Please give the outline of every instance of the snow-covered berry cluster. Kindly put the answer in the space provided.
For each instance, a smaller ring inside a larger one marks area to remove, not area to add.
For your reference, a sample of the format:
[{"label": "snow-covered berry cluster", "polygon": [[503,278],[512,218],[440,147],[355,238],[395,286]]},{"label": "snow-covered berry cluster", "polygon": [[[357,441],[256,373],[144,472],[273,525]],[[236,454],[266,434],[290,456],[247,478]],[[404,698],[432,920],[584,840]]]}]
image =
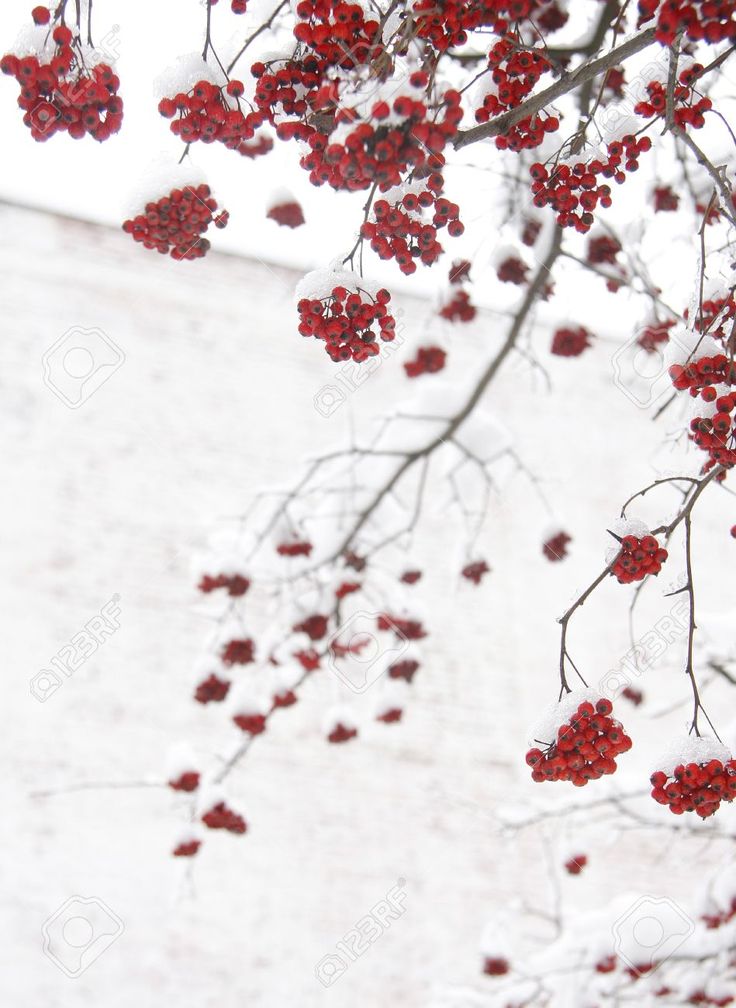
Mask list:
[{"label": "snow-covered berry cluster", "polygon": [[[531,92],[543,74],[551,69],[551,64],[544,55],[542,49],[526,48],[515,38],[508,36],[501,39],[492,46],[488,58],[494,90],[484,96],[482,105],[475,112],[476,122],[483,123],[520,105]],[[518,151],[539,146],[547,133],[553,132],[559,128],[558,116],[539,114],[532,117],[526,117],[495,138],[497,148]]]},{"label": "snow-covered berry cluster", "polygon": [[443,318],[451,322],[469,322],[473,320],[477,314],[477,310],[470,300],[470,296],[467,291],[460,289],[454,291],[449,301],[439,309],[438,314]]},{"label": "snow-covered berry cluster", "polygon": [[459,218],[459,206],[442,196],[444,182],[441,174],[435,171],[426,179],[426,183],[413,185],[408,191],[399,190],[396,194],[386,193],[387,198],[377,200],[373,206],[371,217],[361,226],[361,236],[370,241],[371,247],[381,259],[395,259],[401,271],[407,275],[416,272],[416,259],[428,266],[434,265],[444,250],[437,238],[438,231],[446,226],[450,236],[457,237],[463,233],[464,227]]},{"label": "snow-covered berry cluster", "polygon": [[647,535],[640,537],[633,535],[625,535],[620,542],[620,546],[610,573],[615,576],[620,583],[626,584],[642,580],[649,575],[657,575],[668,556],[667,550],[662,547],[654,535]]},{"label": "snow-covered berry cluster", "polygon": [[123,230],[148,249],[169,255],[177,261],[192,260],[204,257],[211,247],[209,240],[203,236],[212,223],[221,230],[228,224],[229,214],[225,209],[221,210],[208,185],[203,184],[173,189],[167,194],[146,204],[143,211],[123,223]]},{"label": "snow-covered berry cluster", "polygon": [[[334,275],[340,278],[334,284],[328,279],[326,288],[324,271],[317,271],[304,277],[297,289],[298,300],[297,307],[300,319],[299,332],[306,337],[312,337],[324,342],[327,353],[335,363],[351,359],[360,363],[379,353],[378,339],[388,343],[395,338],[395,320],[387,308],[392,296],[386,289],[379,289],[374,294],[366,290],[360,279],[346,272]],[[314,296],[306,296],[314,287],[317,291]]]},{"label": "snow-covered berry cluster", "polygon": [[[102,61],[92,52],[87,53],[70,27],[60,22],[52,29],[48,41],[42,43],[38,54],[18,55],[9,52],[0,59],[0,69],[4,74],[14,77],[20,86],[19,106],[23,111],[23,120],[35,141],[45,141],[55,134],[65,132],[75,140],[89,135],[101,143],[120,130],[123,118],[123,100],[117,93],[121,82],[110,65]],[[33,10],[34,20],[38,26],[50,23],[51,15],[47,7],[38,7]],[[89,59],[91,65],[87,66],[84,59]]]},{"label": "snow-covered berry cluster", "polygon": [[247,823],[241,815],[229,807],[225,801],[218,801],[201,815],[201,820],[209,829],[218,830],[223,830],[240,835],[247,831]]},{"label": "snow-covered berry cluster", "polygon": [[574,705],[557,729],[556,738],[551,741],[536,739],[545,748],[533,747],[526,753],[526,762],[532,769],[532,779],[537,782],[565,780],[577,786],[584,786],[590,781],[615,772],[617,768],[616,757],[632,748],[631,740],[618,721],[611,717],[613,706],[607,698],[600,698],[594,703],[587,699],[577,704],[575,694],[569,694],[569,699],[562,700],[560,716],[564,717],[568,707]]},{"label": "snow-covered berry cluster", "polygon": [[562,327],[556,330],[551,343],[550,352],[557,356],[569,357],[578,356],[591,345],[591,334],[584,326]]},{"label": "snow-covered berry cluster", "polygon": [[301,206],[296,200],[288,199],[273,204],[268,210],[266,216],[280,225],[294,229],[304,224],[305,220]]},{"label": "snow-covered berry cluster", "polygon": [[[443,150],[456,136],[463,113],[460,104],[461,96],[457,90],[449,89],[430,103],[421,96],[402,94],[377,99],[365,110],[349,104],[349,95],[334,110],[338,94],[335,84],[319,89],[313,101],[324,91],[320,104],[326,105],[331,111],[329,133],[307,125],[292,134],[306,140],[312,151],[300,159],[301,166],[309,172],[310,181],[317,187],[327,183],[334,189],[352,191],[368,189],[375,184],[382,193],[402,184],[412,172],[415,178],[441,171],[444,165]],[[429,78],[419,70],[410,76],[409,83],[413,89],[423,92]]]},{"label": "snow-covered berry cluster", "polygon": [[713,815],[723,801],[730,802],[736,798],[736,761],[724,746],[712,739],[691,736],[679,743],[673,743],[670,754],[660,763],[661,769],[656,770],[651,776],[652,796],[658,803],[668,806],[671,812],[678,815],[687,812],[694,812],[703,819]]},{"label": "snow-covered berry cluster", "polygon": [[240,101],[245,89],[241,81],[233,79],[222,85],[206,79],[199,79],[187,92],[181,91],[160,100],[158,106],[159,113],[165,118],[170,120],[170,131],[188,144],[198,141],[205,143],[220,142],[227,148],[253,157],[252,149],[243,149],[246,142],[252,139],[265,117],[258,110],[243,112]]}]

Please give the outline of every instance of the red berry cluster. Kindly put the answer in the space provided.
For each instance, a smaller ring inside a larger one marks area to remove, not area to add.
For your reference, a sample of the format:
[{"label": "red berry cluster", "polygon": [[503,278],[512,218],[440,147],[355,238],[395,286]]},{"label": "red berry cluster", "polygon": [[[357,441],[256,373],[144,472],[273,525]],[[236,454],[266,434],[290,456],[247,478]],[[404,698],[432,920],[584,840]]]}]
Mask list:
[{"label": "red berry cluster", "polygon": [[539,207],[552,206],[557,213],[557,221],[560,226],[574,228],[581,233],[586,233],[594,221],[593,212],[599,204],[604,208],[612,205],[610,185],[598,183],[597,175],[623,183],[627,171],[635,171],[638,167],[638,155],[651,149],[650,137],[626,135],[619,141],[613,141],[607,145],[608,157],[604,160],[597,158],[588,163],[579,161],[573,165],[559,164],[550,171],[540,162],[531,165],[530,171],[533,181],[531,188],[534,195],[534,204]]},{"label": "red berry cluster", "polygon": [[730,468],[736,465],[736,428],[733,415],[736,408],[736,392],[718,396],[714,387],[710,385],[701,390],[701,396],[706,402],[714,401],[717,412],[713,416],[703,417],[694,417],[690,422],[690,437],[697,446],[708,453],[709,460],[705,467],[709,469],[716,465],[721,465]]},{"label": "red berry cluster", "polygon": [[409,585],[414,585],[422,578],[422,572],[418,570],[407,570],[401,574],[399,580],[403,583]]},{"label": "red berry cluster", "polygon": [[501,976],[507,974],[510,970],[510,965],[507,959],[501,957],[485,956],[483,964],[483,974],[490,976]]},{"label": "red berry cluster", "polygon": [[377,628],[380,630],[393,630],[398,638],[403,638],[407,640],[416,640],[424,638],[427,634],[421,622],[417,620],[403,618],[386,614],[382,614],[377,617]]},{"label": "red berry cluster", "polygon": [[[373,208],[373,219],[366,221],[361,228],[361,236],[371,241],[371,247],[381,259],[395,259],[404,275],[416,272],[416,259],[429,266],[434,265],[444,250],[437,238],[437,231],[447,226],[449,236],[458,237],[464,232],[464,226],[459,219],[459,206],[441,195],[444,183],[441,173],[433,172],[426,181],[426,187],[418,192],[410,192],[393,202],[383,199],[376,201]],[[424,219],[424,212],[431,209],[433,213],[431,224]]]},{"label": "red berry cluster", "polygon": [[219,589],[223,588],[227,590],[227,594],[232,597],[239,597],[244,595],[248,590],[251,583],[249,579],[238,574],[234,575],[219,574],[215,576],[204,575],[198,585],[198,589],[203,593],[207,594]]},{"label": "red berry cluster", "polygon": [[689,39],[697,41],[703,40],[710,43],[716,43],[727,39],[732,40],[736,38],[736,22],[734,18],[736,7],[734,0],[639,0],[638,4],[640,25],[650,20],[657,14],[656,39],[667,46],[673,43],[678,32],[684,29]]},{"label": "red berry cluster", "polygon": [[472,266],[471,262],[467,260],[458,260],[453,262],[448,273],[449,282],[454,285],[461,284],[470,278],[470,270]]},{"label": "red berry cluster", "polygon": [[562,327],[554,333],[550,349],[552,354],[565,357],[579,356],[585,349],[591,345],[591,334],[585,327],[579,326],[574,328]]},{"label": "red berry cluster", "polygon": [[622,98],[624,95],[624,86],[626,82],[624,69],[614,67],[607,72],[604,81],[604,91],[609,92],[617,98]]},{"label": "red berry cluster", "polygon": [[578,854],[569,859],[564,863],[564,867],[568,874],[576,876],[580,874],[587,864],[587,856],[583,854]]},{"label": "red berry cluster", "polygon": [[711,930],[716,929],[733,920],[736,916],[736,895],[730,898],[730,901],[723,910],[719,910],[713,913],[705,913],[700,917],[705,924],[707,929]]},{"label": "red berry cluster", "polygon": [[638,345],[648,352],[654,352],[659,344],[666,343],[669,339],[669,331],[675,323],[675,319],[651,322],[643,328],[637,339]]},{"label": "red berry cluster", "polygon": [[351,726],[347,726],[338,722],[329,733],[327,738],[330,743],[337,744],[344,743],[357,736],[358,732],[356,728]]},{"label": "red berry cluster", "polygon": [[544,542],[542,547],[543,555],[551,562],[556,562],[565,558],[568,554],[567,546],[572,541],[571,537],[565,531],[559,531]]},{"label": "red berry cluster", "polygon": [[293,632],[298,633],[304,633],[313,641],[321,640],[326,636],[328,628],[328,618],[320,614],[315,614],[296,624],[292,627]]},{"label": "red berry cluster", "polygon": [[403,680],[409,683],[411,683],[415,674],[419,668],[419,663],[416,659],[405,658],[393,663],[388,669],[388,674],[390,678]]},{"label": "red berry cluster", "polygon": [[[691,126],[696,129],[702,128],[705,122],[704,113],[712,109],[712,102],[709,97],[701,96],[695,102],[693,91],[690,83],[703,72],[702,64],[695,64],[680,73],[679,83],[675,85],[673,93],[674,105],[673,114],[675,123],[681,127]],[[653,81],[645,85],[649,98],[636,103],[634,113],[648,118],[665,115],[667,108],[667,94],[665,85],[658,81]]]},{"label": "red berry cluster", "polygon": [[243,112],[240,106],[240,100],[245,90],[243,82],[233,79],[223,86],[201,79],[187,92],[180,92],[172,97],[165,97],[160,100],[158,110],[163,117],[171,120],[170,131],[188,144],[199,141],[206,143],[220,142],[227,148],[252,156],[252,149],[243,150],[244,142],[253,138],[257,127],[261,125],[265,117],[260,111]]},{"label": "red berry cluster", "polygon": [[445,367],[446,357],[446,352],[440,348],[435,346],[418,348],[416,358],[403,364],[407,377],[414,378],[427,373],[435,373],[441,370]]},{"label": "red berry cluster", "polygon": [[310,556],[314,545],[308,541],[294,539],[286,542],[279,543],[276,548],[277,553],[282,556],[294,557],[299,556]]},{"label": "red berry cluster", "polygon": [[232,639],[225,644],[221,651],[221,660],[226,666],[250,664],[255,660],[253,639],[248,638],[242,638],[238,639]]},{"label": "red berry cluster", "polygon": [[[415,176],[439,173],[445,163],[442,152],[455,136],[463,113],[460,105],[461,97],[459,91],[449,89],[433,105],[405,94],[394,97],[392,101],[380,100],[374,103],[366,120],[360,121],[357,109],[340,106],[334,116],[334,127],[344,126],[349,130],[341,141],[330,142],[330,134],[306,126],[306,139],[312,151],[301,158],[300,163],[309,173],[310,180],[316,187],[328,183],[333,189],[352,191],[368,189],[375,183],[382,193],[401,184],[410,169]],[[413,88],[424,89],[428,75],[416,71],[408,81]],[[304,129],[293,133],[305,139]],[[328,100],[334,113],[334,97]]]},{"label": "red berry cluster", "polygon": [[[330,296],[320,299],[301,298],[297,306],[300,318],[299,331],[304,337],[312,337],[325,341],[325,350],[333,361],[338,362],[352,359],[357,362],[363,362],[379,353],[378,337],[385,342],[391,342],[395,336],[395,320],[387,308],[391,295],[384,289],[379,290],[374,298],[361,289],[357,292],[349,292],[345,287],[335,286]],[[372,327],[378,323],[378,332]],[[362,295],[369,299],[364,301]]]},{"label": "red berry cluster", "polygon": [[636,707],[640,706],[644,699],[644,695],[642,691],[629,686],[627,686],[621,691],[621,695],[631,702]]},{"label": "red berry cluster", "polygon": [[452,296],[449,302],[440,308],[438,314],[443,318],[452,322],[469,322],[473,320],[477,313],[476,307],[471,303],[469,295],[465,290],[457,290]]},{"label": "red berry cluster", "polygon": [[694,811],[699,816],[704,819],[715,813],[718,809],[722,801],[731,802],[736,796],[736,760],[732,759],[724,763],[720,760],[714,759],[704,763],[695,763],[679,764],[670,775],[662,771],[655,772],[651,777],[652,790],[651,795],[656,801],[669,807],[671,812],[678,815],[688,811]]},{"label": "red berry cluster", "polygon": [[191,857],[196,855],[201,845],[201,840],[195,839],[183,841],[176,846],[172,852],[174,857]]},{"label": "red berry cluster", "polygon": [[233,722],[244,732],[251,735],[261,734],[265,731],[267,718],[265,714],[257,713],[238,713],[233,716]]},{"label": "red berry cluster", "polygon": [[176,778],[168,781],[168,785],[174,790],[190,793],[194,791],[198,788],[200,780],[200,774],[196,771],[185,771]]},{"label": "red berry cluster", "polygon": [[381,55],[382,51],[379,21],[372,19],[367,20],[364,8],[358,4],[345,3],[341,0],[300,0],[295,10],[299,20],[294,29],[294,35],[298,42],[312,50],[318,56],[331,65],[347,69],[370,62]]},{"label": "red berry cluster", "polygon": [[[529,49],[520,44],[519,40],[509,36],[501,39],[491,48],[488,59],[495,92],[485,96],[482,105],[475,113],[476,122],[482,123],[520,105],[531,92],[543,74],[552,68],[541,49]],[[496,145],[501,149],[519,150],[539,145],[546,132],[551,132],[559,127],[559,120],[552,115],[543,121],[537,116],[533,122],[529,116],[505,134],[496,138]],[[524,135],[528,138],[526,142],[521,142]],[[535,142],[530,142],[533,133]]]},{"label": "red berry cluster", "polygon": [[529,218],[523,221],[523,227],[520,238],[523,244],[529,247],[533,247],[541,231],[542,225],[541,221]]},{"label": "red berry cluster", "polygon": [[194,698],[198,703],[205,704],[212,702],[222,702],[227,697],[231,684],[229,680],[225,680],[218,677],[215,673],[211,673],[208,677],[198,684],[195,691]]},{"label": "red berry cluster", "polygon": [[617,577],[619,583],[626,584],[642,580],[649,575],[657,575],[668,556],[667,550],[663,549],[656,538],[650,535],[639,538],[633,535],[626,535],[621,539],[620,550],[611,569],[611,574]]},{"label": "red berry cluster", "polygon": [[515,152],[533,149],[541,145],[547,133],[556,132],[559,128],[560,122],[558,117],[554,115],[546,115],[541,112],[533,116],[525,117],[509,128],[507,132],[496,137],[495,144],[498,149],[504,150],[508,149]]},{"label": "red berry cluster", "polygon": [[490,573],[491,569],[484,560],[471,562],[462,568],[461,572],[461,576],[476,585],[478,585],[486,574]]},{"label": "red berry cluster", "polygon": [[620,243],[615,237],[605,234],[589,238],[587,246],[586,261],[593,265],[600,265],[604,264],[617,265],[617,256],[622,247]]},{"label": "red berry cluster", "polygon": [[[33,55],[19,57],[10,52],[0,59],[0,71],[14,77],[20,86],[19,107],[24,111],[23,120],[35,141],[45,141],[56,133],[65,132],[75,140],[89,135],[101,143],[120,130],[123,118],[123,102],[117,93],[121,82],[108,63],[100,63],[88,68],[84,65],[81,54],[75,53],[74,44],[78,43],[69,27],[60,23],[53,29],[51,36],[55,44],[55,54],[46,62]],[[35,8],[33,14],[37,24],[47,24],[51,17],[47,8]]]},{"label": "red berry cluster", "polygon": [[294,229],[304,224],[305,220],[302,209],[299,203],[295,201],[289,201],[273,206],[269,209],[266,216],[274,221],[281,226],[285,226]]},{"label": "red berry cluster", "polygon": [[611,717],[612,705],[608,699],[601,697],[594,706],[588,701],[583,701],[569,721],[559,727],[556,739],[543,751],[538,748],[531,748],[526,755],[526,762],[532,769],[532,779],[536,782],[566,780],[577,786],[585,786],[589,781],[614,772],[617,768],[615,757],[629,750],[632,744],[619,722]]},{"label": "red berry cluster", "polygon": [[319,104],[317,95],[324,106],[325,98],[336,107],[338,97],[336,87],[325,96],[320,90],[328,63],[310,54],[306,54],[303,58],[277,59],[265,63],[258,61],[251,65],[251,73],[257,82],[254,97],[254,102],[263,121],[275,122],[276,116],[282,114],[295,117],[292,121],[279,123],[278,131],[282,140],[297,137],[304,139],[310,135],[310,128],[300,121],[311,109],[312,104]]},{"label": "red berry cluster", "polygon": [[148,249],[169,255],[177,261],[198,259],[204,257],[211,247],[209,240],[203,236],[213,222],[217,228],[222,229],[227,225],[229,217],[227,210],[218,211],[218,204],[207,185],[201,184],[195,188],[188,186],[182,189],[174,189],[168,194],[155,201],[147,203],[143,212],[123,223],[123,230]]},{"label": "red berry cluster", "polygon": [[529,266],[516,256],[509,256],[499,263],[496,270],[498,278],[501,282],[517,285],[521,285],[526,282]]},{"label": "red berry cluster", "polygon": [[534,15],[535,24],[544,31],[551,32],[565,24],[569,15],[555,2],[549,4],[544,0],[476,0],[472,4],[463,3],[459,0],[444,0],[439,4],[434,0],[415,0],[412,11],[419,36],[430,41],[434,48],[442,53],[451,47],[464,45],[467,41],[469,32],[482,27],[489,27],[496,35],[505,35],[509,29],[509,22],[519,22]]},{"label": "red berry cluster", "polygon": [[669,185],[654,187],[653,194],[655,212],[672,212],[677,210],[679,205],[679,197],[672,189]]},{"label": "red berry cluster", "polygon": [[225,802],[222,801],[217,803],[209,810],[201,816],[202,821],[209,829],[223,829],[236,834],[244,834],[247,829],[247,825],[243,817],[229,808]]}]

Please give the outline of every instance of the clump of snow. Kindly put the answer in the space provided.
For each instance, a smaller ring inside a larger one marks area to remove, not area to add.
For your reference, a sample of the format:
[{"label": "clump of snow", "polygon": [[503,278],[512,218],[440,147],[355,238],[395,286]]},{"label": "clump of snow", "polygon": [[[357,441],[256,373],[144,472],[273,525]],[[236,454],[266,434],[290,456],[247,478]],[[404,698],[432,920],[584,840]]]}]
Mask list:
[{"label": "clump of snow", "polygon": [[273,666],[269,671],[270,684],[273,695],[278,695],[293,689],[298,683],[304,674],[304,669],[298,664],[292,663],[278,666]]},{"label": "clump of snow", "polygon": [[194,52],[179,56],[175,64],[165,70],[154,80],[153,87],[154,95],[157,101],[165,97],[172,97],[180,93],[188,93],[199,81],[204,80],[222,87],[228,82],[221,69],[208,63],[202,58],[201,53]]},{"label": "clump of snow", "polygon": [[462,424],[454,436],[455,440],[482,461],[487,461],[501,454],[509,449],[513,442],[512,436],[506,427],[487,411],[481,408],[474,410]]},{"label": "clump of snow", "polygon": [[178,743],[170,747],[166,753],[165,764],[166,780],[176,780],[185,773],[195,771],[199,765],[195,755],[191,747],[185,743]]},{"label": "clump of snow", "polygon": [[322,727],[324,734],[328,735],[333,732],[336,727],[340,725],[349,730],[358,728],[358,722],[354,711],[348,706],[344,704],[336,704],[326,710],[322,719]]},{"label": "clump of snow", "polygon": [[[640,539],[650,534],[649,524],[639,519],[618,517],[610,526],[610,531],[621,538],[628,536],[633,536]],[[607,548],[605,561],[608,565],[613,562],[620,551],[620,546],[617,542]]]},{"label": "clump of snow", "polygon": [[[375,701],[374,714],[379,717],[392,710],[405,710],[408,702],[411,690],[406,682],[389,678],[384,678],[382,687]],[[402,661],[407,657],[403,654]]]},{"label": "clump of snow", "polygon": [[701,333],[693,329],[677,330],[670,330],[670,337],[663,350],[665,364],[669,366],[676,364],[686,364],[689,360],[713,356],[723,353],[723,346],[712,337]]},{"label": "clump of snow", "polygon": [[364,291],[374,296],[381,287],[377,284],[369,282],[353,271],[344,269],[340,261],[336,260],[329,267],[312,271],[304,276],[297,285],[295,291],[296,302],[304,298],[319,300],[331,296],[334,288],[340,286],[352,292]]},{"label": "clump of snow", "polygon": [[570,718],[576,713],[580,704],[587,701],[595,705],[601,698],[600,692],[592,688],[585,688],[574,690],[562,697],[560,701],[549,705],[539,718],[529,736],[530,744],[537,746],[541,744],[548,745],[556,740],[559,727],[569,722]]},{"label": "clump of snow", "polygon": [[653,766],[651,772],[661,771],[671,776],[678,765],[690,763],[701,764],[714,760],[718,760],[724,763],[731,759],[732,755],[729,749],[715,738],[709,737],[699,737],[695,735],[686,735],[672,741]]},{"label": "clump of snow", "polygon": [[499,921],[495,920],[488,923],[482,931],[480,941],[480,951],[483,956],[511,960],[513,950],[507,926]]},{"label": "clump of snow", "polygon": [[174,848],[194,842],[203,842],[205,834],[203,827],[196,823],[192,823],[179,827],[174,834]]},{"label": "clump of snow", "polygon": [[173,189],[191,187],[195,188],[200,185],[207,182],[206,173],[188,157],[180,165],[170,155],[162,154],[155,158],[127,195],[121,208],[125,218],[132,218],[139,214],[144,213],[146,204],[169,194]]},{"label": "clump of snow", "polygon": [[231,691],[227,701],[227,707],[231,716],[243,715],[248,716],[267,716],[271,708],[270,700],[265,697],[255,689],[254,685],[250,683],[240,683]]},{"label": "clump of snow", "polygon": [[266,199],[265,204],[267,212],[274,208],[288,204],[299,203],[297,199],[289,189],[283,186],[279,186],[271,190]]},{"label": "clump of snow", "polygon": [[[19,57],[23,57],[35,55],[47,62],[55,55],[56,46],[51,37],[48,26],[38,26],[34,24],[24,26],[19,33],[10,51]],[[73,26],[69,26],[70,30],[74,31]]]}]

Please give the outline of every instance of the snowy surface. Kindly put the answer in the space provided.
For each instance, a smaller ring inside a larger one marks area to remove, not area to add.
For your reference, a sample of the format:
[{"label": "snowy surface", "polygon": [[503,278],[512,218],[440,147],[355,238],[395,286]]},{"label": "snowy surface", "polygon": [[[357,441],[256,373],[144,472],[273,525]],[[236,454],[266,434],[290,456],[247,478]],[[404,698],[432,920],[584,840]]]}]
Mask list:
[{"label": "snowy surface", "polygon": [[[225,714],[191,702],[192,669],[217,629],[203,616],[190,566],[218,527],[234,528],[256,490],[293,481],[303,458],[369,427],[369,418],[408,397],[402,366],[434,325],[431,305],[404,299],[407,341],[328,417],[314,403],[340,375],[317,346],[296,336],[292,293],[299,276],[276,266],[214,253],[191,269],[142,251],[120,232],[0,205],[3,340],[0,379],[5,466],[4,579],[6,776],[3,947],[8,1003],[41,1008],[158,1008],[163,999],[184,1008],[245,1004],[264,1006],[458,1005],[457,991],[474,991],[471,1004],[482,1003],[492,979],[480,976],[479,941],[495,910],[518,899],[549,908],[547,851],[568,850],[567,825],[557,820],[509,836],[501,813],[510,803],[530,809],[564,799],[531,782],[523,760],[527,726],[557,697],[558,614],[599,572],[601,538],[624,498],[654,477],[650,462],[662,433],[613,383],[608,344],[575,361],[544,358],[556,394],[549,395],[522,357],[508,360],[506,379],[488,392],[486,408],[513,433],[515,446],[575,541],[575,553],[558,565],[544,560],[539,542],[550,515],[523,472],[510,473],[490,497],[488,528],[476,545],[494,570],[479,588],[459,583],[457,552],[462,518],[437,490],[422,534],[386,573],[421,568],[410,611],[425,613],[430,630],[401,724],[362,723],[359,738],[342,746],[325,743],[321,719],[332,702],[330,678],[314,679],[298,704],[283,712],[228,781],[228,800],[249,822],[246,837],[210,834],[194,866],[168,855],[186,820],[186,800],[163,786],[163,768],[170,745],[185,741],[208,765],[226,758],[241,738]],[[612,893],[661,894],[685,902],[695,888],[686,849],[653,832],[626,831],[589,838],[590,865],[581,879],[561,879],[572,918],[607,902]],[[636,746],[607,787],[645,790],[650,765],[671,736],[685,732],[691,702],[682,671],[683,636],[656,630],[669,643],[636,683],[671,712],[657,720],[617,699],[616,710]],[[98,898],[124,922],[124,932],[78,980],[67,977],[42,953],[41,925],[73,895]],[[81,408],[69,410],[42,380],[41,356],[72,327],[101,330],[124,353],[124,362]],[[568,644],[592,685],[617,668],[628,652],[628,591],[609,579],[572,622]],[[731,554],[732,499],[709,493],[694,547],[703,612],[733,612],[733,582],[709,576]],[[402,878],[407,912],[329,989],[315,978],[315,965]],[[117,593],[121,628],[41,704],[31,693],[29,681]],[[504,321],[491,313],[455,336],[443,380],[447,388],[462,386],[504,337]],[[637,640],[672,611],[655,584],[633,617]],[[704,693],[719,720],[732,721],[732,697],[716,680]],[[585,434],[576,411],[561,406],[587,389]],[[523,919],[513,911],[515,953],[531,939]],[[226,558],[241,549],[236,538],[213,545]],[[605,792],[592,786],[567,798],[582,803]],[[664,822],[668,811],[647,803],[645,812]],[[542,315],[539,353],[550,344]],[[562,299],[576,289],[559,282]]]}]

